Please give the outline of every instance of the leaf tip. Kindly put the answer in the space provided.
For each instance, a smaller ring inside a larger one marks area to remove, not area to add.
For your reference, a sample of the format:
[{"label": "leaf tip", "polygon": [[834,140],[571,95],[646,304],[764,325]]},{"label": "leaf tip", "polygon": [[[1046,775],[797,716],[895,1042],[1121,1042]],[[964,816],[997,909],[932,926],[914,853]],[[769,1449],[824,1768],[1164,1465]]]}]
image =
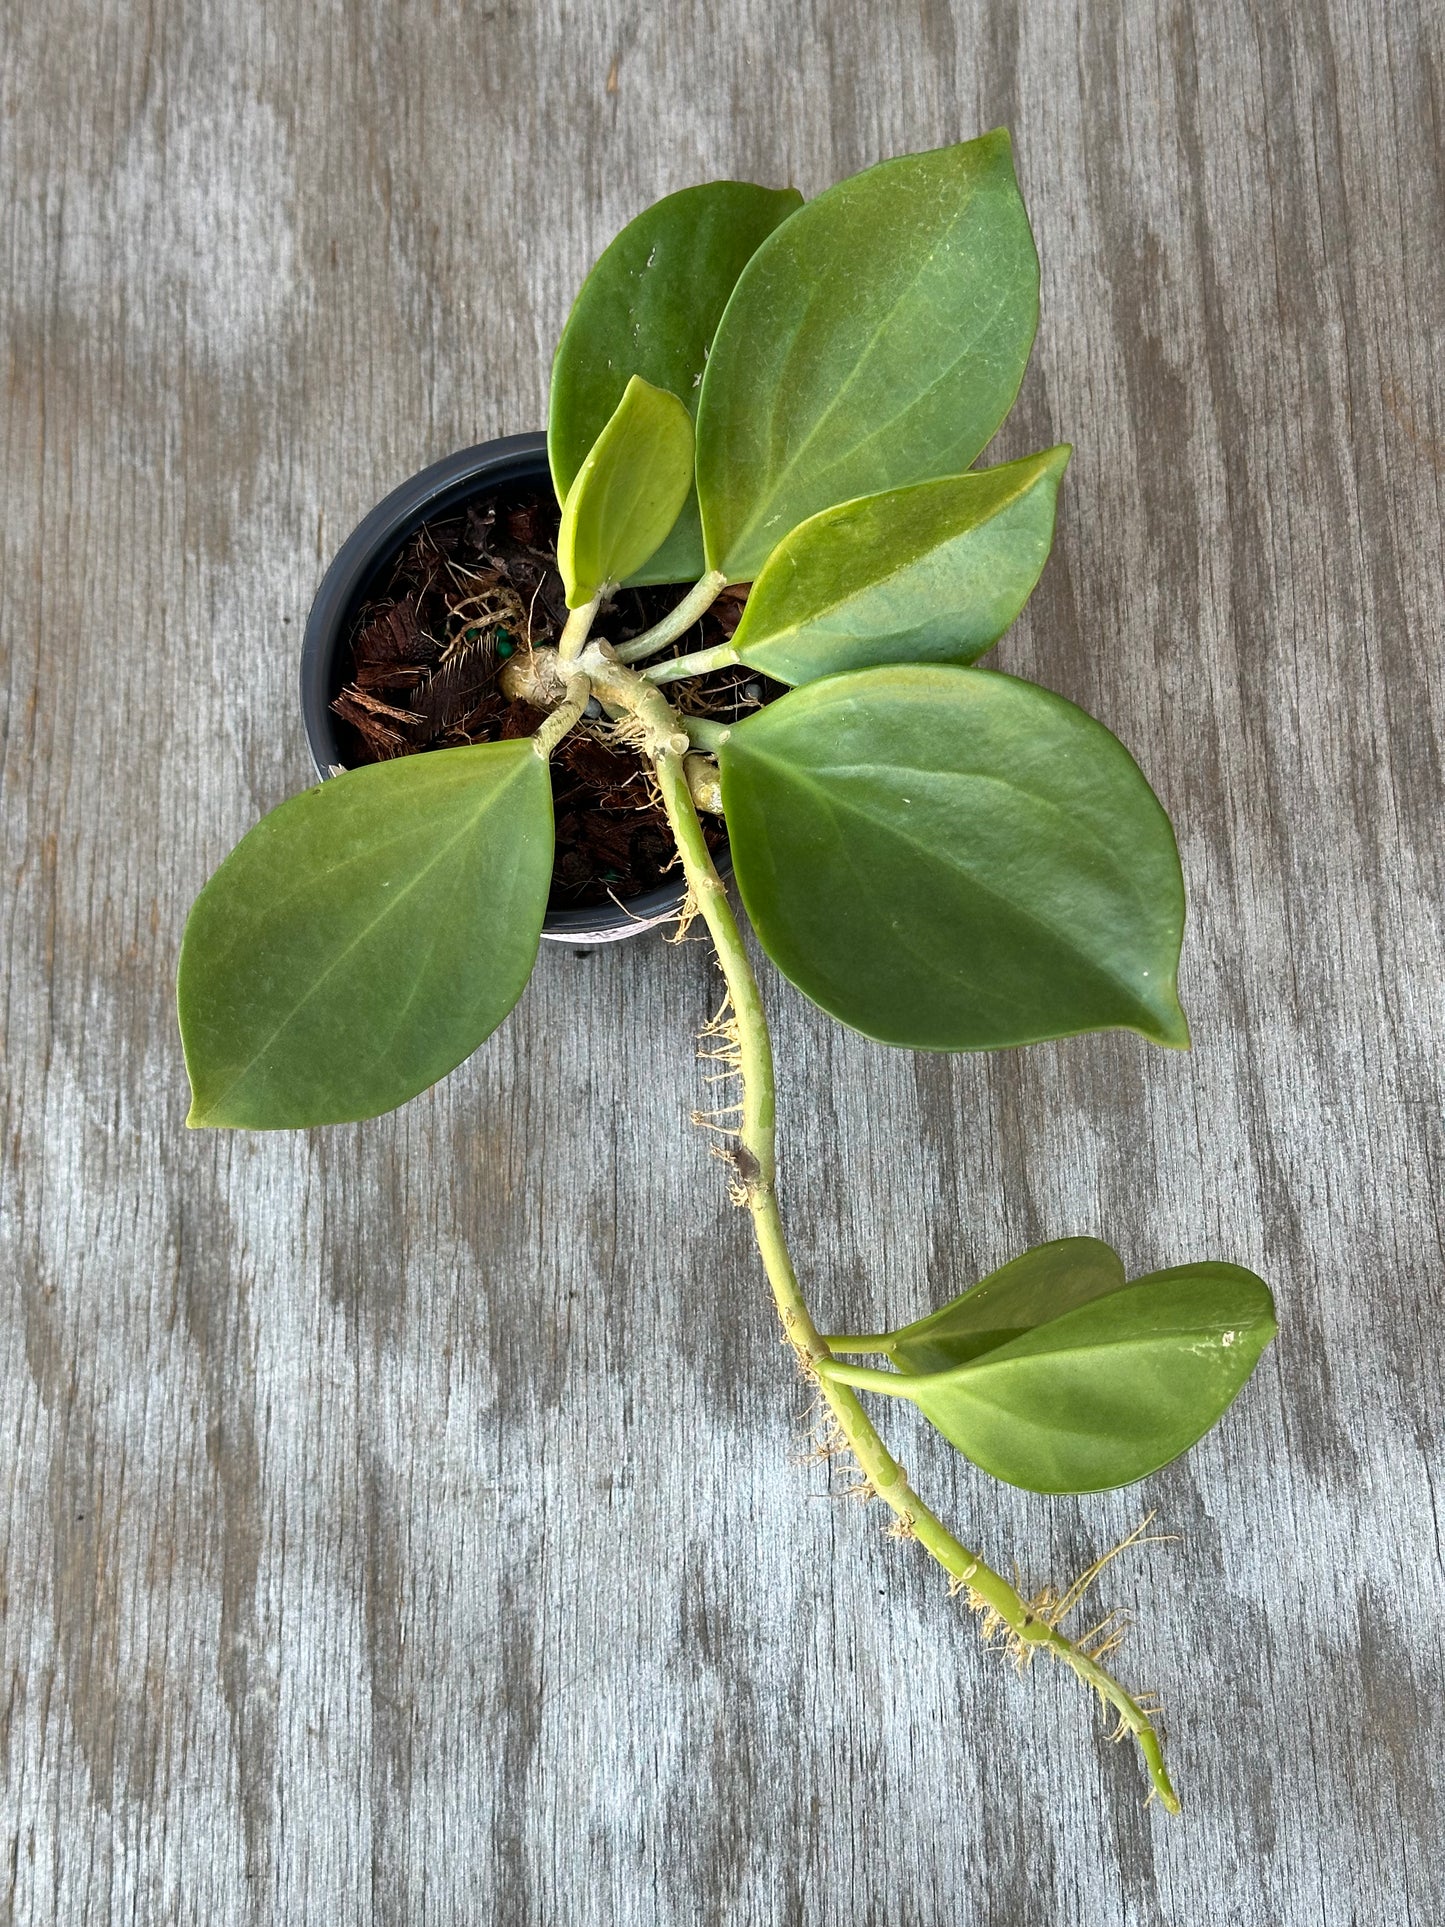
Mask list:
[{"label": "leaf tip", "polygon": [[1167,1049],[1188,1053],[1193,1046],[1189,1022],[1176,993],[1171,986],[1166,1000],[1151,1008],[1148,1022],[1140,1027],[1140,1032],[1146,1039]]}]

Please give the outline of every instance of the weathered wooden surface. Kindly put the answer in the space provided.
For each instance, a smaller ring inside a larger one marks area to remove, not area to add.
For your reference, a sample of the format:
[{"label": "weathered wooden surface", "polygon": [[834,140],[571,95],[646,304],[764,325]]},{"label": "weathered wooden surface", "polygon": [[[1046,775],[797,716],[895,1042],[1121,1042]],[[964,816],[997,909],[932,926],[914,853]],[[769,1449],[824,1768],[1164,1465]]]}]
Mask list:
[{"label": "weathered wooden surface", "polygon": [[[553,5],[11,2],[0,78],[8,375],[0,442],[7,715],[3,767],[5,1033],[0,1918],[14,1922],[997,1923],[1428,1923],[1441,1919],[1440,1257],[1442,360],[1445,283],[1441,10],[1432,0],[1049,4]],[[785,1099],[787,1204],[818,1305],[849,1324],[916,1312],[1035,1239],[1095,1231],[1139,1269],[1208,1253],[1257,1266],[1277,1287],[1284,1336],[1221,1433],[1141,1492],[1055,1503],[994,1486],[887,1412],[909,1469],[996,1562],[1063,1579],[1152,1507],[1181,1540],[1113,1567],[1103,1601],[1138,1609],[1125,1676],[1163,1692],[1186,1818],[1143,1808],[1144,1776],[1066,1675],[1013,1679],[919,1557],[799,1463],[801,1396],[775,1340],[746,1229],[695,1131],[691,1037],[716,995],[704,946],[548,952],[521,1009],[472,1064],[393,1120],[303,1137],[188,1136],[170,982],[192,892],[252,819],[309,779],[293,691],[299,628],[324,559],[373,499],[424,461],[486,434],[541,424],[549,350],[584,267],[620,223],[656,193],[721,173],[818,188],[876,157],[1010,123],[1044,259],[1044,330],[1004,456],[1066,437],[1078,444],[1054,562],[1000,661],[1084,702],[1132,743],[1179,821],[1193,904],[1184,986],[1197,1040],[1188,1059],[1105,1038],[984,1062],[895,1055],[844,1036],[772,980]]]}]

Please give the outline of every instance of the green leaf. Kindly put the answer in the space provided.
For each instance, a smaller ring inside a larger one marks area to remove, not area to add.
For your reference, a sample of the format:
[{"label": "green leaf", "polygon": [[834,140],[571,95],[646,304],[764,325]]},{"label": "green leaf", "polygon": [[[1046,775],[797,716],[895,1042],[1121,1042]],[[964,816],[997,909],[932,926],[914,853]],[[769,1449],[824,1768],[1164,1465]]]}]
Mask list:
[{"label": "green leaf", "polygon": [[581,607],[627,578],[653,555],[674,524],[692,486],[694,436],[691,416],[679,398],[634,375],[571,485],[562,513],[556,550],[569,608]]},{"label": "green leaf", "polygon": [[[680,397],[695,416],[702,373],[717,325],[742,268],[768,234],[803,203],[796,189],[774,190],[739,182],[721,181],[684,189],[655,203],[625,227],[604,252],[584,282],[562,334],[553,364],[547,449],[558,501],[564,503],[572,482],[634,373]],[[674,528],[660,549],[631,576],[638,583],[693,582],[705,571],[696,495],[691,493]]]},{"label": "green leaf", "polygon": [[949,1441],[983,1469],[1008,1483],[1045,1493],[1094,1491],[1134,1482],[1174,1460],[1216,1423],[1244,1385],[1277,1327],[1271,1295],[1262,1281],[1248,1270],[1226,1264],[1203,1263],[1162,1271],[1077,1307],[972,1361],[946,1370],[915,1375],[827,1365],[824,1372],[851,1384],[909,1399]]},{"label": "green leaf", "polygon": [[885,1353],[900,1371],[914,1373],[936,1372],[965,1363],[1017,1338],[1050,1319],[1126,1285],[1123,1263],[1109,1246],[1091,1237],[1055,1240],[1025,1252],[934,1313],[907,1326],[875,1338],[829,1342],[834,1349],[849,1352],[874,1351]]},{"label": "green leaf", "polygon": [[1038,321],[1038,263],[1005,131],[970,142],[883,163],[824,192],[766,239],[743,271],[717,331],[699,402],[697,483],[708,564],[736,580],[753,580],[776,545],[804,519],[850,498],[962,472],[988,443],[1014,401]]},{"label": "green leaf", "polygon": [[793,686],[841,671],[893,662],[972,662],[992,647],[1017,616],[1038,580],[1052,544],[1058,488],[1072,450],[1063,446],[1014,463],[868,496],[822,512],[797,526],[769,557],[750,594],[732,644],[743,663]]},{"label": "green leaf", "polygon": [[554,859],[548,767],[527,739],[427,753],[356,769],[280,805],[245,837],[201,891],[186,926],[179,967],[179,1016],[193,1095],[190,1124],[280,1129],[358,1120],[392,1109],[435,1082],[470,1055],[507,1015],[526,985],[537,951]]},{"label": "green leaf", "polygon": [[1034,685],[988,670],[912,665],[854,671],[796,689],[731,729],[720,750],[723,798],[738,885],[759,940],[785,975],[824,1009],[864,1034],[897,1045],[936,1049],[991,1049],[1120,1026],[1172,1047],[1187,1047],[1189,1031],[1174,988],[1184,917],[1183,882],[1169,820],[1123,745],[1073,704]]}]

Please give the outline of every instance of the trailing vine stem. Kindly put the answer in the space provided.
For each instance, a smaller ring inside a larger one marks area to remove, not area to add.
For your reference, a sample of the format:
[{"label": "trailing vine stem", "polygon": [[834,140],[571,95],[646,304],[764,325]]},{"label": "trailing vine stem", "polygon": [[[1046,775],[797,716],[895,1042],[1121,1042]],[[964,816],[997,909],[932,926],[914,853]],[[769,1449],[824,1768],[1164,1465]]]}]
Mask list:
[{"label": "trailing vine stem", "polygon": [[1016,1589],[955,1537],[913,1490],[904,1469],[889,1452],[853,1390],[835,1372],[828,1344],[811,1317],[791,1260],[776,1195],[775,1089],[770,1038],[759,989],[737,922],[705,841],[684,767],[689,741],[681,719],[655,685],[626,668],[609,644],[589,646],[580,664],[605,707],[633,718],[652,766],[692,897],[709,931],[728,992],[737,1069],[742,1081],[741,1121],[731,1156],[739,1199],[750,1210],[759,1249],[780,1318],[803,1374],[816,1383],[870,1489],[896,1513],[900,1536],[917,1539],[950,1576],[952,1590],[961,1591],[989,1630],[1000,1631],[1021,1664],[1041,1649],[1071,1668],[1118,1715],[1118,1733],[1131,1732],[1140,1746],[1154,1790],[1169,1813],[1181,1808],[1163,1758],[1160,1736],[1148,1712],[1087,1650],[1062,1632],[1059,1622],[1082,1595],[1077,1585],[1057,1601],[1026,1602]]}]

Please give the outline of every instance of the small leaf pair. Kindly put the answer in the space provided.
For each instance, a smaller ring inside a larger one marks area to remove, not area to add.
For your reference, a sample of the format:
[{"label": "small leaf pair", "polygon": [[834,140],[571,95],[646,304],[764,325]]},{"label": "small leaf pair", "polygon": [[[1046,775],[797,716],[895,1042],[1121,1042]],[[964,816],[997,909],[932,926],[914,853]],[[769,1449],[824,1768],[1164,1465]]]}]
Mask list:
[{"label": "small leaf pair", "polygon": [[[1071,450],[1063,446],[1014,463],[866,496],[822,511],[794,528],[766,561],[732,640],[733,658],[793,686],[842,670],[894,662],[972,662],[995,644],[1016,618],[1037,582],[1052,546],[1057,493]],[[559,530],[558,559],[569,607],[579,608],[631,576],[666,538],[692,486],[694,440],[691,419],[678,398],[634,375],[567,491]]]},{"label": "small leaf pair", "polygon": [[1207,1262],[1160,1271],[1130,1283],[1115,1252],[1098,1240],[1074,1237],[1032,1249],[926,1319],[889,1334],[829,1340],[834,1353],[882,1352],[895,1364],[892,1373],[824,1360],[818,1370],[842,1383],[911,1401],[948,1440],[983,1469],[1008,1483],[1045,1493],[1086,1492],[1132,1483],[1174,1460],[1214,1425],[1239,1393],[1276,1330],[1273,1300],[1262,1280],[1242,1267]]}]

